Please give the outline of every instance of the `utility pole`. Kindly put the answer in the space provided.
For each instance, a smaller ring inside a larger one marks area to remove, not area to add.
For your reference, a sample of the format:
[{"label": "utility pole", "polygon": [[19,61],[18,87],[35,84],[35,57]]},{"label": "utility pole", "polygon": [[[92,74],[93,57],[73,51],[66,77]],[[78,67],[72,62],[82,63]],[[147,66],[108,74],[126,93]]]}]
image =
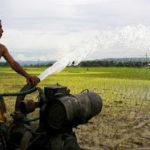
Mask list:
[{"label": "utility pole", "polygon": [[146,51],[146,65],[148,65],[148,58],[147,60],[148,56]]}]

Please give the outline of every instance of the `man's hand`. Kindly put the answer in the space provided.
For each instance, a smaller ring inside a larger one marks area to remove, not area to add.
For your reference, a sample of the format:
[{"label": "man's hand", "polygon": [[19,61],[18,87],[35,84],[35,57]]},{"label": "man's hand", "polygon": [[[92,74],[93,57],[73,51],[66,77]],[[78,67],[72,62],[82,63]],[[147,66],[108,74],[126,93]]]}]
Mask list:
[{"label": "man's hand", "polygon": [[40,79],[38,77],[29,75],[26,79],[27,79],[27,84],[36,86],[40,81]]}]

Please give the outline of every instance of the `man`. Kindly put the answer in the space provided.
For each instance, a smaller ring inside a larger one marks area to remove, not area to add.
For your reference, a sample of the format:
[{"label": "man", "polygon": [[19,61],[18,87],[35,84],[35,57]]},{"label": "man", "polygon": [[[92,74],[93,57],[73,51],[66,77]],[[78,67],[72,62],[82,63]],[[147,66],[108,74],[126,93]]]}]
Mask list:
[{"label": "man", "polygon": [[[28,84],[35,85],[37,85],[40,81],[40,79],[38,77],[29,75],[20,65],[16,62],[10,54],[8,50],[4,45],[0,43],[0,58],[3,56],[8,63],[9,63],[13,70],[14,70],[18,73],[25,77]],[[0,22],[0,38],[1,38],[4,31],[3,32],[2,26],[1,19]]]},{"label": "man", "polygon": [[[5,60],[9,63],[13,70],[14,70],[21,75],[25,77],[27,82],[30,86],[34,86],[38,84],[40,81],[40,79],[38,77],[30,75],[16,62],[10,54],[8,50],[4,45],[0,43],[0,58],[3,57],[4,57]],[[3,121],[4,123],[5,117],[6,119],[5,110],[6,112],[5,103],[3,101],[0,101],[0,126]],[[1,19],[0,22],[0,38],[1,38],[4,31],[3,32],[2,26]]]}]

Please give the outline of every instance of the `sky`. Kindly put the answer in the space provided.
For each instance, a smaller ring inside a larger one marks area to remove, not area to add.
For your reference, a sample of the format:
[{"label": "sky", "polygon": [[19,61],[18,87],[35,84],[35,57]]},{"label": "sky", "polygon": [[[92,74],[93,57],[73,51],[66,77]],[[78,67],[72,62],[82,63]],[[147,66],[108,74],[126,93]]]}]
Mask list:
[{"label": "sky", "polygon": [[[150,41],[150,1],[148,0],[73,0],[12,0],[0,0],[0,18],[2,21],[4,31],[3,36],[0,40],[8,49],[13,57],[17,60],[23,60],[21,61],[32,60],[38,61],[49,60],[58,60],[73,51],[75,51],[85,43],[89,44],[90,40],[90,46],[96,42],[99,45],[85,59],[89,59],[116,58],[121,57],[145,57],[146,53],[150,55],[149,43]],[[116,36],[120,40],[115,40]]]}]

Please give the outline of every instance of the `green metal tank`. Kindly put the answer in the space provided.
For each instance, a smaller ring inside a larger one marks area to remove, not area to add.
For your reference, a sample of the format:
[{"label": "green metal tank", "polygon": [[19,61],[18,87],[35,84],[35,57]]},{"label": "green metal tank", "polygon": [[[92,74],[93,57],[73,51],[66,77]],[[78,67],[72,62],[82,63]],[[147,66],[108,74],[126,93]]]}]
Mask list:
[{"label": "green metal tank", "polygon": [[97,94],[93,92],[89,92],[89,91],[86,93],[82,93],[74,95],[67,95],[59,97],[52,102],[50,106],[49,104],[47,110],[47,115],[49,116],[46,116],[47,120],[49,126],[55,129],[59,129],[68,127],[73,126],[78,126],[76,125],[87,123],[89,119],[90,119],[101,112],[102,108],[102,101],[101,97]]}]

